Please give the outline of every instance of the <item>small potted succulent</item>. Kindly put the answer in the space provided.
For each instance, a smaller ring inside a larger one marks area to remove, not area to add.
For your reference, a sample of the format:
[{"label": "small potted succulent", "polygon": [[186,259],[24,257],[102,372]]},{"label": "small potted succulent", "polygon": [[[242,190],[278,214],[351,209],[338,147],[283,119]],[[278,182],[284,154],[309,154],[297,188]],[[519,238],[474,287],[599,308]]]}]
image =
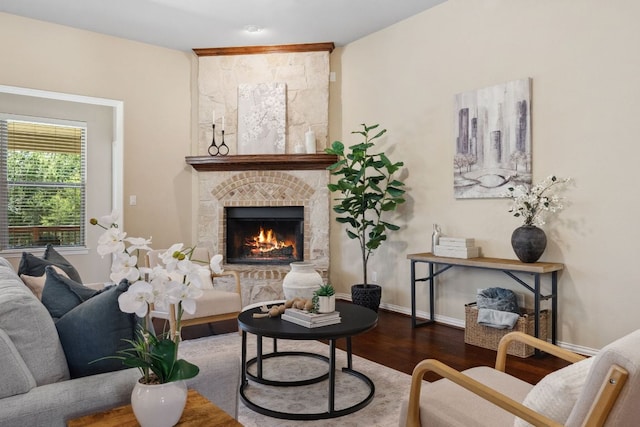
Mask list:
[{"label": "small potted succulent", "polygon": [[314,306],[314,311],[321,313],[330,313],[335,311],[335,290],[331,284],[323,284],[319,289],[314,292],[313,302]]}]

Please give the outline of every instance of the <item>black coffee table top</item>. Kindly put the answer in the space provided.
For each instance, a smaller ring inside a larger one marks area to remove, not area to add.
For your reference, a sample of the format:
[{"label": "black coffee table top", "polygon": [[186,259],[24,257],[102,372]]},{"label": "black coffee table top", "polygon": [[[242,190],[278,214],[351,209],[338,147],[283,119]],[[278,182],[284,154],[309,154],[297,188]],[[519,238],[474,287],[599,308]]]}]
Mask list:
[{"label": "black coffee table top", "polygon": [[321,327],[309,328],[290,322],[281,319],[280,316],[272,318],[253,318],[253,313],[262,313],[259,307],[242,312],[238,317],[239,329],[257,335],[282,339],[298,339],[302,340],[317,339],[332,339],[353,336],[376,327],[378,318],[377,313],[370,309],[343,301],[336,301],[336,311],[340,312],[341,318],[341,323]]}]

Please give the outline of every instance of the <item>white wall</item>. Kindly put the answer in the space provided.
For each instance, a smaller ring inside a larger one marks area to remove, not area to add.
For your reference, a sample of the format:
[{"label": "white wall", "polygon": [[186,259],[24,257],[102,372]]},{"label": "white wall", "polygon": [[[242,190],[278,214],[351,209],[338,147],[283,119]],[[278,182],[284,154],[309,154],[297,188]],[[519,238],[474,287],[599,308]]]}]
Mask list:
[{"label": "white wall", "polygon": [[[389,133],[380,146],[394,160],[405,160],[409,200],[393,219],[403,226],[375,255],[372,264],[383,287],[383,304],[409,307],[409,264],[405,254],[429,251],[432,223],[440,223],[446,235],[475,237],[486,256],[515,258],[509,243],[511,232],[521,223],[509,213],[507,199],[456,200],[453,196],[453,99],[457,93],[527,77],[533,78],[532,111],[533,167],[534,182],[552,174],[574,178],[564,212],[544,227],[550,241],[542,260],[565,263],[566,269],[560,276],[559,339],[564,342],[596,349],[640,325],[636,245],[640,241],[638,189],[635,171],[640,154],[640,102],[640,49],[639,3],[631,0],[560,0],[452,0],[338,50],[332,54],[332,69],[339,76],[331,91],[330,140],[358,141],[349,133],[363,122],[381,124]],[[473,301],[476,287],[500,286],[524,290],[501,273],[458,270],[443,274],[439,282],[436,315],[451,319],[464,319],[464,303]],[[332,282],[343,292],[360,279],[357,244],[345,237],[343,228],[332,221]],[[429,311],[424,287],[420,292],[418,310]]]}]

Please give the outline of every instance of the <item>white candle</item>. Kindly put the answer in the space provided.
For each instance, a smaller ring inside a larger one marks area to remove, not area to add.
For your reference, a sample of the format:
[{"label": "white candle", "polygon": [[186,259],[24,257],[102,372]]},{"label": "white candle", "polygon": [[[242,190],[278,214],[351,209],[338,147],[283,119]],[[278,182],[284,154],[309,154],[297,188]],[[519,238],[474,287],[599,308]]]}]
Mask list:
[{"label": "white candle", "polygon": [[306,150],[307,154],[315,154],[316,152],[316,148],[315,133],[311,130],[310,126],[309,129],[305,134],[305,142]]},{"label": "white candle", "polygon": [[212,113],[212,124],[215,124],[215,110],[213,110]]},{"label": "white candle", "polygon": [[222,116],[222,125],[221,130],[224,131],[225,129],[225,116]]}]

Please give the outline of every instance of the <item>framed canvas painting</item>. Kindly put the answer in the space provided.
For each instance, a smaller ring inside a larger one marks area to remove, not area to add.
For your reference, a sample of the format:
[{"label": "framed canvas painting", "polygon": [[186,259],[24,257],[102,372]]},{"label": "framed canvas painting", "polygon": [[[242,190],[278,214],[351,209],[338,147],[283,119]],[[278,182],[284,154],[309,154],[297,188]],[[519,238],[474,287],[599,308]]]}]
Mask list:
[{"label": "framed canvas painting", "polygon": [[456,198],[487,198],[506,197],[508,186],[521,185],[530,186],[531,179],[531,78],[526,78],[476,90],[457,94],[454,101],[455,125],[455,153],[453,161],[454,175],[454,194]]},{"label": "framed canvas painting", "polygon": [[238,89],[238,154],[281,154],[285,153],[286,109],[286,83],[262,83],[260,84],[239,84]]}]

